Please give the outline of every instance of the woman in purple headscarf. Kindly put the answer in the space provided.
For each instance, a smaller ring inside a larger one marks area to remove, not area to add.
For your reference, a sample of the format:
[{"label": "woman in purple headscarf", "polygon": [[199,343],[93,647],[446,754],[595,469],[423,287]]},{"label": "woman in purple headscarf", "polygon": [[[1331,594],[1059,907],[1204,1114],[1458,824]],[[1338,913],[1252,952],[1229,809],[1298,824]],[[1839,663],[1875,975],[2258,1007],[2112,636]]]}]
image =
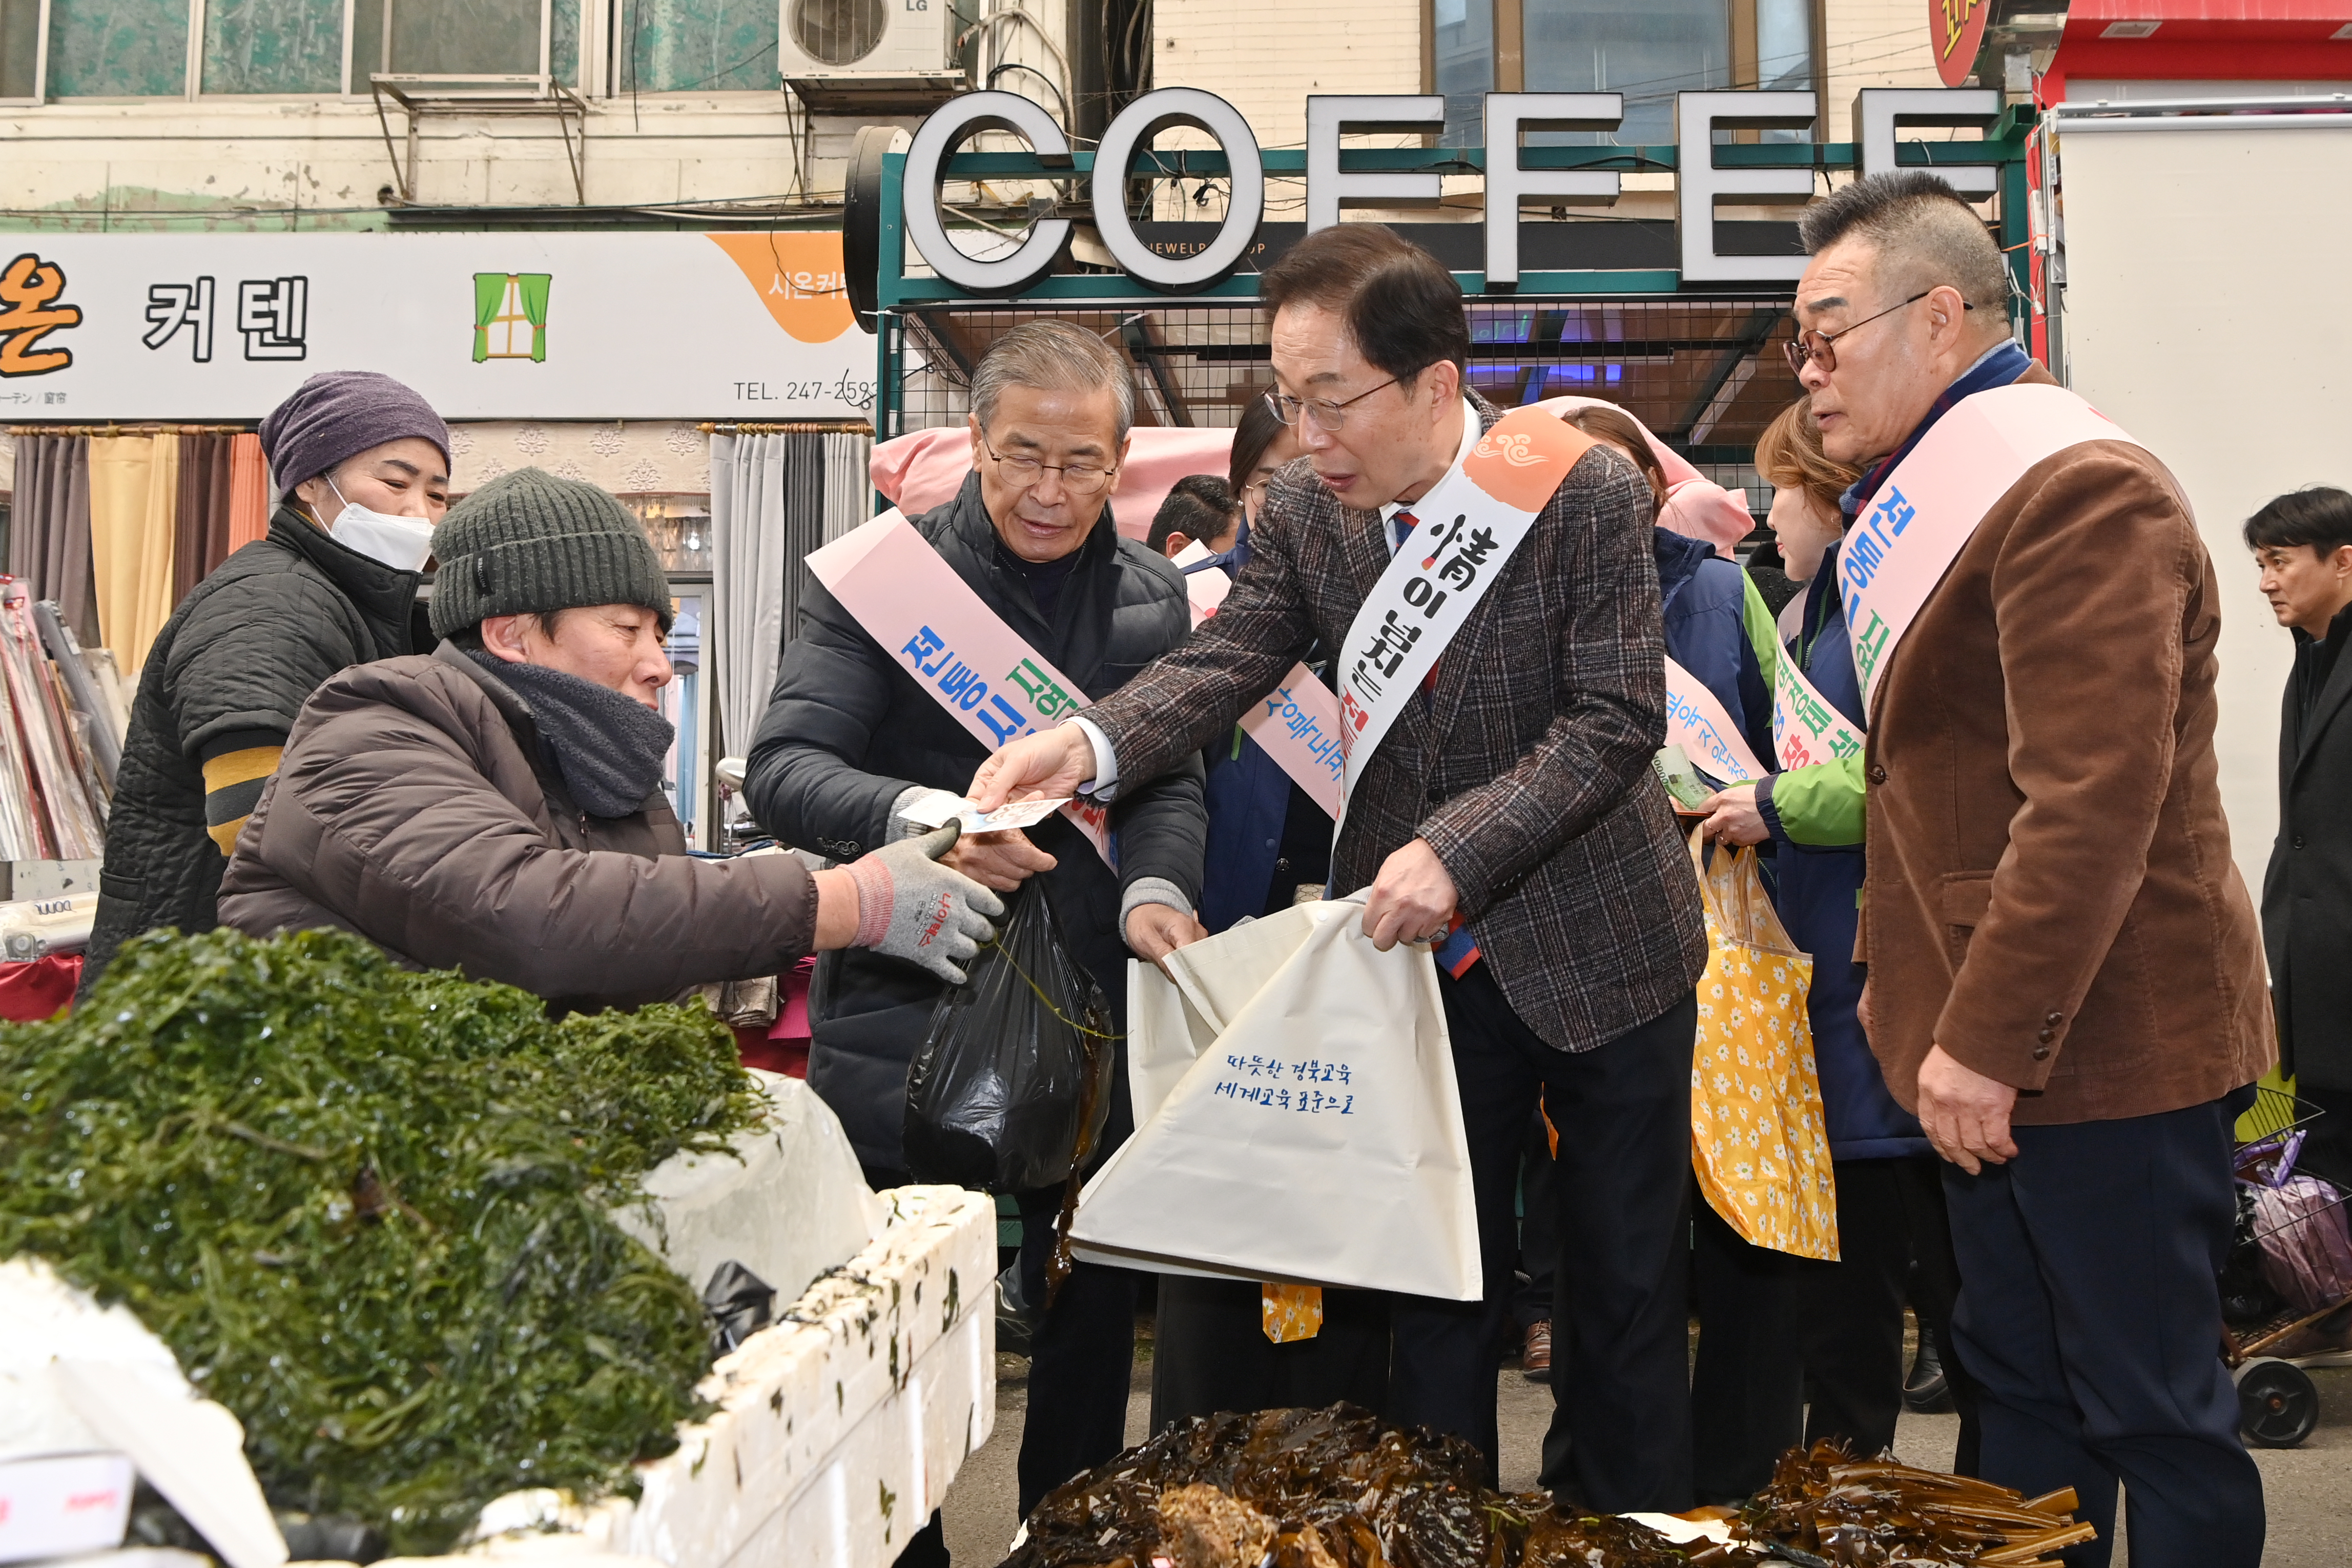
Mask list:
[{"label": "woman in purple headscarf", "polygon": [[350,665],[427,650],[433,642],[416,602],[431,531],[447,507],[450,441],[443,420],[415,391],[382,374],[343,370],[312,376],[264,420],[258,432],[280,500],[266,537],[242,547],[187,595],[155,638],[142,671],[109,824],[99,906],[81,985],[85,994],[124,940],[158,926],[209,931],[226,861],[306,698],[327,679]]}]

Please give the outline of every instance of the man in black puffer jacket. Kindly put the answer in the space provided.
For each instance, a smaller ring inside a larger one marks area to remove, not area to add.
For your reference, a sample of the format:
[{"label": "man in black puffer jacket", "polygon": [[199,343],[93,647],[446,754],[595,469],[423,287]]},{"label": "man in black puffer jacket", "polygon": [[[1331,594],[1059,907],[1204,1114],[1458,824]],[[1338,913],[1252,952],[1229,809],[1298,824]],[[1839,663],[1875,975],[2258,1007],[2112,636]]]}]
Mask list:
[{"label": "man in black puffer jacket", "polygon": [[152,643],[139,680],[119,776],[80,994],[86,994],[124,940],[158,926],[201,932],[216,925],[215,899],[238,832],[277,765],[297,715],[313,690],[344,668],[432,647],[416,595],[432,528],[447,508],[449,437],[442,420],[411,388],[375,372],[333,372],[312,376],[262,422],[260,438],[283,498],[265,538],[242,547],[183,600]]},{"label": "man in black puffer jacket", "polygon": [[[1185,637],[1190,623],[1182,578],[1170,563],[1117,532],[1107,502],[1132,416],[1128,368],[1091,333],[1052,321],[1028,323],[1003,338],[976,370],[972,387],[974,469],[956,500],[913,521],[916,529],[1011,629],[1097,700]],[[798,638],[785,649],[772,705],[751,748],[745,793],[761,824],[787,842],[845,860],[913,831],[900,814],[930,787],[961,795],[987,752],[823,587],[812,584],[802,608]],[[1123,1019],[1129,951],[1151,960],[1202,933],[1196,918],[1206,820],[1199,759],[1119,800],[1111,814],[1120,867],[1115,874],[1075,826],[1055,816],[1027,831],[968,837],[944,861],[1000,891],[1037,874],[1072,951]],[[1046,1491],[1122,1448],[1137,1281],[1129,1273],[1079,1263],[1033,1338],[1029,1413],[1019,1461],[1020,1508],[1024,1516]],[[910,963],[847,952],[822,958],[812,998],[811,1084],[837,1113],[877,1185],[902,1179],[906,1075],[941,985]],[[1022,1194],[1024,1300],[1042,1302],[1045,1247],[1061,1196],[1059,1188]],[[1103,1153],[1132,1128],[1122,1060]]]}]

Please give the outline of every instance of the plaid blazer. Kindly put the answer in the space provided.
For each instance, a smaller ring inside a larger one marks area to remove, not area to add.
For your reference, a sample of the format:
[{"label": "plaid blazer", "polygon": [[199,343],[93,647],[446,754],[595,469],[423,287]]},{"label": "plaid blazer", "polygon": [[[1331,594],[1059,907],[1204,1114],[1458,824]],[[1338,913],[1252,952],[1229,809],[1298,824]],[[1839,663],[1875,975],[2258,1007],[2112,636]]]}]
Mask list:
[{"label": "plaid blazer", "polygon": [[[1520,1019],[1555,1048],[1588,1050],[1669,1010],[1694,986],[1707,950],[1695,878],[1651,757],[1664,742],[1664,640],[1645,486],[1630,463],[1597,446],[1577,463],[1439,663],[1434,689],[1410,702],[1362,773],[1334,850],[1333,880],[1343,891],[1369,885],[1385,858],[1417,837],[1428,840],[1450,873],[1486,962]],[[1223,734],[1318,641],[1336,650],[1391,556],[1379,512],[1345,510],[1301,460],[1276,475],[1251,536],[1252,554],[1221,608],[1189,638],[1087,712],[1112,742],[1121,782],[1151,778]],[[1483,427],[1501,414],[1474,398]]]}]

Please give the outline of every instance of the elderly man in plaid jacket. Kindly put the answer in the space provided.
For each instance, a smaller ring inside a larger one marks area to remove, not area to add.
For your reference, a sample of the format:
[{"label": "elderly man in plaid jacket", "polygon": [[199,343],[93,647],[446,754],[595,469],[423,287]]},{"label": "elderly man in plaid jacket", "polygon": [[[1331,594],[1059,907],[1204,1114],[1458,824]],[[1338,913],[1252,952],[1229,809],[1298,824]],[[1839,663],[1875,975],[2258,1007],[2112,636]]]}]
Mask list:
[{"label": "elderly man in plaid jacket", "polygon": [[[1664,739],[1664,650],[1646,489],[1630,463],[1597,446],[1578,459],[1492,586],[1360,771],[1333,855],[1337,889],[1371,888],[1363,921],[1377,944],[1443,940],[1441,977],[1474,1173],[1485,1273],[1484,1303],[1396,1300],[1390,1416],[1456,1433],[1496,1455],[1496,1389],[1512,1277],[1516,1159],[1538,1092],[1559,1135],[1556,1411],[1546,1482],[1600,1510],[1681,1510],[1691,1503],[1682,1205],[1688,1180],[1689,1074],[1706,939],[1689,861],[1649,762]],[[1264,274],[1279,411],[1308,455],[1274,480],[1246,566],[1215,617],[1080,719],[1013,742],[981,769],[972,789],[982,807],[1033,790],[1104,797],[1183,763],[1275,685],[1318,639],[1336,648],[1415,520],[1410,506],[1462,463],[1498,411],[1463,387],[1469,342],[1458,286],[1437,260],[1378,225],[1350,223],[1308,236]]]}]

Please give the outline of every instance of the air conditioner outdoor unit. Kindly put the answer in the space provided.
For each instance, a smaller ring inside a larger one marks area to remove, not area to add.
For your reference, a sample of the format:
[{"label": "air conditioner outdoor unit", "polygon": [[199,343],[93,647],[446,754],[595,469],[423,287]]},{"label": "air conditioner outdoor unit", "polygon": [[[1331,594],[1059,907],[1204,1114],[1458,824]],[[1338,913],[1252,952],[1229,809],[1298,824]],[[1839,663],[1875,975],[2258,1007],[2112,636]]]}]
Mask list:
[{"label": "air conditioner outdoor unit", "polygon": [[932,107],[963,89],[964,79],[950,59],[954,15],[950,0],[781,0],[780,68],[784,82],[814,110],[837,112]]}]

